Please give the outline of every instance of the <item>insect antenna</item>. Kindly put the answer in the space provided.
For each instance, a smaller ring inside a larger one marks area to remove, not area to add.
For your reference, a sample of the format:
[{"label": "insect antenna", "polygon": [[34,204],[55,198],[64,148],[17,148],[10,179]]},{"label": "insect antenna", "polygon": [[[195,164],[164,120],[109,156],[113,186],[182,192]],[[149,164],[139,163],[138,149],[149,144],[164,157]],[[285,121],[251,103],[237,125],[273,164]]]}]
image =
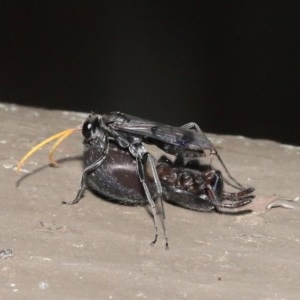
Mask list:
[{"label": "insect antenna", "polygon": [[53,135],[46,139],[41,142],[35,146],[29,151],[25,154],[17,164],[17,171],[20,171],[25,162],[36,152],[42,148],[44,146],[55,140],[57,140],[52,147],[49,152],[49,161],[54,165],[58,166],[58,164],[53,157],[56,150],[59,145],[70,135],[77,131],[81,130],[81,126],[78,126],[78,127],[67,129],[63,131]]}]

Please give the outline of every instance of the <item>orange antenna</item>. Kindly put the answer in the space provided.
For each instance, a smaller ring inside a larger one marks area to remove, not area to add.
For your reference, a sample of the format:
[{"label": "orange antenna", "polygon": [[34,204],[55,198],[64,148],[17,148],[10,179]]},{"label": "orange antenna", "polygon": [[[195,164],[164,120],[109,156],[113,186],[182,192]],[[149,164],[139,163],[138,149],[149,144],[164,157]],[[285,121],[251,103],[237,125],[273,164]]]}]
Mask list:
[{"label": "orange antenna", "polygon": [[53,135],[50,137],[44,140],[37,145],[33,147],[30,151],[25,154],[22,159],[18,162],[17,167],[17,171],[21,171],[20,170],[24,164],[29,158],[31,156],[36,152],[42,148],[42,147],[55,140],[57,140],[53,146],[52,147],[49,153],[49,159],[51,163],[57,166],[58,164],[53,157],[54,153],[59,145],[63,142],[63,140],[76,131],[80,130],[82,126],[77,126],[79,127],[68,129]]}]

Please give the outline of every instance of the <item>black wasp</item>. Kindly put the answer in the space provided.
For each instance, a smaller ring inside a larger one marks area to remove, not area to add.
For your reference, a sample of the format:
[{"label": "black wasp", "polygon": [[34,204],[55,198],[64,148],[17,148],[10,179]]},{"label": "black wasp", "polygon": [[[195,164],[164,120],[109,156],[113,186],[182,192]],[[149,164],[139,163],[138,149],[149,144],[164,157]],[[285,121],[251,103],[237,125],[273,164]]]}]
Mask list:
[{"label": "black wasp", "polygon": [[[171,197],[179,204],[178,198],[183,197],[188,198],[186,202],[193,202],[195,197],[193,193],[188,192],[187,197],[182,189],[174,189],[174,183],[165,180],[167,174],[159,172],[162,168],[171,170],[179,175],[185,170],[192,174],[191,169],[183,163],[179,166],[156,161],[152,154],[148,151],[144,144],[154,145],[166,152],[175,156],[175,161],[183,161],[190,158],[199,158],[205,156],[205,150],[217,157],[231,181],[230,184],[241,192],[227,195],[223,190],[223,180],[220,172],[211,170],[211,174],[203,173],[198,167],[192,180],[199,180],[205,182],[198,189],[198,202],[204,202],[207,207],[222,207],[228,200],[235,204],[231,207],[241,206],[251,202],[252,196],[246,196],[254,190],[246,189],[231,176],[213,144],[205,135],[196,123],[189,123],[181,127],[175,127],[143,119],[118,112],[113,112],[105,115],[89,115],[81,127],[66,130],[49,138],[33,148],[18,164],[18,169],[22,166],[26,159],[45,144],[57,139],[56,143],[50,152],[50,160],[55,163],[52,156],[57,146],[69,135],[75,131],[81,129],[84,139],[84,152],[83,156],[84,166],[80,187],[76,197],[72,202],[64,202],[64,204],[76,204],[82,197],[84,190],[88,188],[107,199],[130,205],[139,205],[148,204],[152,207],[155,232],[155,237],[152,243],[157,241],[157,222],[156,199],[159,197],[162,209],[163,227],[167,247],[168,243],[164,222],[165,216],[162,199],[163,193],[162,183],[169,202]],[[148,166],[151,172],[145,171]],[[180,205],[192,209],[188,205]]]}]

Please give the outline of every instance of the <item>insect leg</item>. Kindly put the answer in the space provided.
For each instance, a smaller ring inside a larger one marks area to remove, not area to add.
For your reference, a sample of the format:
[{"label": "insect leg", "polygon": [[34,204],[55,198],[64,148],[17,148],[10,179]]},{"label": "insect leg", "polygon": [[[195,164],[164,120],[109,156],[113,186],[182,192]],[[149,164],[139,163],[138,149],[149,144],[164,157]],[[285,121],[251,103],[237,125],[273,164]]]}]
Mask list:
[{"label": "insect leg", "polygon": [[[227,175],[236,185],[233,184],[227,181],[226,182],[231,186],[239,190],[243,190],[245,189],[242,184],[239,183],[230,173],[225,164],[221,158],[215,147],[213,145],[213,151],[212,153],[217,157],[223,168],[227,174]],[[206,137],[205,133],[203,132],[197,124],[193,122],[189,122],[189,123],[183,125],[180,127],[191,130],[193,129],[197,132],[201,133]]]},{"label": "insect leg", "polygon": [[142,184],[148,201],[152,209],[155,232],[155,236],[154,239],[151,243],[151,244],[155,244],[157,240],[158,235],[157,220],[156,221],[157,213],[155,203],[152,198],[148,187],[145,180],[145,174],[144,169],[143,162],[141,157],[136,157],[138,170],[139,179]]},{"label": "insect leg", "polygon": [[91,172],[98,168],[102,163],[105,159],[107,155],[109,147],[109,144],[108,141],[105,149],[100,157],[94,162],[90,165],[86,167],[83,171],[80,184],[80,187],[76,196],[74,200],[70,202],[63,201],[62,204],[71,205],[78,203],[82,197],[84,192],[86,188],[86,183],[85,185],[86,180],[86,176]]},{"label": "insect leg", "polygon": [[220,201],[216,195],[216,194],[213,188],[209,183],[207,186],[207,189],[210,201],[217,207],[215,208],[237,208],[245,205],[251,202],[253,197],[250,198],[250,197],[241,198],[236,201],[231,200],[232,199],[226,199],[232,202],[224,202]]},{"label": "insect leg", "polygon": [[152,156],[149,152],[146,152],[147,158],[149,162],[153,176],[155,184],[160,200],[161,207],[162,211],[162,223],[165,240],[165,246],[168,250],[169,245],[168,244],[168,238],[167,236],[165,222],[166,218],[163,201],[164,194],[163,193],[161,183],[159,177],[157,173],[156,166],[155,162]]},{"label": "insect leg", "polygon": [[254,188],[248,188],[243,190],[237,193],[223,192],[222,193],[222,200],[227,200],[231,201],[238,202],[242,200],[249,199],[253,199],[255,195],[251,194],[254,190]]},{"label": "insect leg", "polygon": [[190,123],[187,123],[181,126],[182,128],[190,130],[194,129],[195,131],[204,135],[203,131],[200,128],[198,124],[193,122],[188,122]]},{"label": "insect leg", "polygon": [[[161,200],[162,189],[158,175],[156,170],[156,166],[153,157],[146,150],[141,144],[137,143],[138,144],[130,144],[129,149],[130,153],[136,158],[137,163],[138,173],[139,179],[142,185],[146,195],[148,203],[149,203],[152,209],[154,225],[155,229],[155,238],[151,244],[155,244],[157,240],[158,235],[157,220],[157,211],[155,203],[152,197],[146,182],[145,171],[144,169],[145,163],[148,159],[150,165],[154,180],[157,192]],[[166,234],[165,226],[164,221],[165,216],[163,207],[162,205],[163,217],[163,227],[166,244],[166,248],[168,248],[168,240]]]},{"label": "insect leg", "polygon": [[240,200],[236,202],[226,203],[223,202],[219,203],[218,207],[229,208],[237,208],[242,206],[246,206],[245,205],[250,203],[251,201],[252,203],[252,197],[251,199],[249,198],[243,198],[245,199],[240,199]]}]

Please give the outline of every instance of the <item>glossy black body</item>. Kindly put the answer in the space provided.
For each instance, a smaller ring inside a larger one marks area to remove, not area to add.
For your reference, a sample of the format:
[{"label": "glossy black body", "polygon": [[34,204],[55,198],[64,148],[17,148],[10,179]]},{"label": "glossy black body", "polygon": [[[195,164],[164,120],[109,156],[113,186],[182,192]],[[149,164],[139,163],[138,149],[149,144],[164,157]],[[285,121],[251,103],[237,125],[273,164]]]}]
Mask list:
[{"label": "glossy black body", "polygon": [[[108,152],[106,158],[101,165],[91,172],[86,177],[86,184],[88,188],[105,199],[127,205],[144,205],[148,204],[146,196],[138,176],[136,159],[127,151],[117,146],[114,142],[110,142]],[[91,143],[88,142],[84,144],[84,166],[87,167],[100,158],[101,152],[97,143]],[[154,198],[158,197],[152,177],[147,174],[146,173],[147,182]]]}]

